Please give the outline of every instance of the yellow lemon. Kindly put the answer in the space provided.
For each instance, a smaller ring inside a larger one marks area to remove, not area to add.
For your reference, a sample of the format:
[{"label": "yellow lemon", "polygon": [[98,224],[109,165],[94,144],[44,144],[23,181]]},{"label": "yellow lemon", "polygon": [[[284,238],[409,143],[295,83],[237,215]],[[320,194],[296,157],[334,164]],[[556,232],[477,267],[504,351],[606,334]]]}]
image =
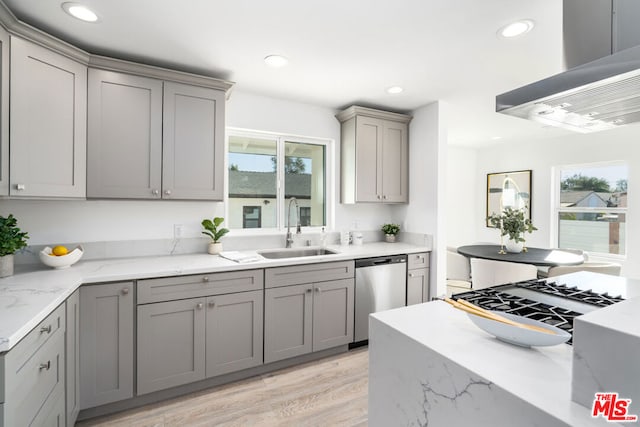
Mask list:
[{"label": "yellow lemon", "polygon": [[58,245],[59,246],[55,246],[52,250],[52,254],[56,256],[62,256],[67,254],[68,253],[68,249],[64,246]]}]

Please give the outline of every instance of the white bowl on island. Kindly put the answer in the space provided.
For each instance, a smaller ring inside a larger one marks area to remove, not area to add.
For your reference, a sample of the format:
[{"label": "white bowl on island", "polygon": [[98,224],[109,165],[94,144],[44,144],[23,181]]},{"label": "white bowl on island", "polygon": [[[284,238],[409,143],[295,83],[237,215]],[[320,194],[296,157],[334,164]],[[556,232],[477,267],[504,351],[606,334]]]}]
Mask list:
[{"label": "white bowl on island", "polygon": [[82,246],[79,246],[74,249],[65,255],[57,256],[52,254],[52,247],[46,247],[42,250],[39,253],[40,260],[46,265],[53,268],[58,269],[62,269],[67,268],[72,265],[76,263],[81,258],[83,254],[83,250]]}]

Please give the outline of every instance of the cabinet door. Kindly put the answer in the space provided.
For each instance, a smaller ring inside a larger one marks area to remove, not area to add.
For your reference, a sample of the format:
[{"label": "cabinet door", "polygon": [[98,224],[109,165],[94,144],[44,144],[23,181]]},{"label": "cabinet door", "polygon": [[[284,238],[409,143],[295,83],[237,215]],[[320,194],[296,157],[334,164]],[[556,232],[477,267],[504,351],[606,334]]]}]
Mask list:
[{"label": "cabinet door", "polygon": [[87,197],[156,199],[160,199],[161,183],[162,139],[162,82],[158,80],[90,68],[88,75],[88,102]]},{"label": "cabinet door", "polygon": [[12,36],[11,40],[10,155],[10,196],[72,197],[86,197],[86,115],[87,67],[47,49]]},{"label": "cabinet door", "polygon": [[382,144],[384,125],[383,120],[362,116],[357,116],[356,121],[356,177],[355,181],[356,189],[356,202],[378,202],[382,200],[382,159],[380,152]]},{"label": "cabinet door", "polygon": [[79,353],[79,290],[76,290],[66,301],[66,365],[66,388],[65,392],[66,398],[66,425],[70,427],[74,425],[78,415],[80,407],[80,400]]},{"label": "cabinet door", "polygon": [[407,124],[390,121],[384,121],[384,135],[382,139],[382,197],[384,202],[393,203],[404,203],[408,202],[408,151]]},{"label": "cabinet door", "polygon": [[207,298],[206,337],[206,376],[210,377],[261,365],[263,361],[263,290],[258,291],[245,292],[216,296]]},{"label": "cabinet door", "polygon": [[84,409],[133,397],[134,305],[133,282],[121,282],[101,285],[81,286],[80,294],[80,408]]},{"label": "cabinet door", "polygon": [[139,395],[197,381],[205,378],[205,298],[197,298],[144,305],[138,306],[137,333],[137,394]]},{"label": "cabinet door", "polygon": [[265,313],[264,362],[268,363],[312,352],[312,284],[307,284],[267,289],[265,291]]},{"label": "cabinet door", "polygon": [[207,200],[224,200],[224,123],[225,95],[223,91],[169,82],[164,84],[163,137],[163,198]]},{"label": "cabinet door", "polygon": [[10,41],[9,34],[0,26],[0,196],[7,196],[9,193],[9,54],[10,50],[9,47]]},{"label": "cabinet door", "polygon": [[313,308],[313,351],[318,351],[324,349],[347,344],[353,342],[354,314],[354,279],[349,279],[334,281],[329,281],[314,284]]},{"label": "cabinet door", "polygon": [[417,304],[421,303],[427,299],[425,296],[424,291],[426,289],[428,294],[428,287],[429,286],[425,287],[425,280],[428,280],[427,269],[419,269],[415,270],[409,270],[407,276],[407,305]]}]

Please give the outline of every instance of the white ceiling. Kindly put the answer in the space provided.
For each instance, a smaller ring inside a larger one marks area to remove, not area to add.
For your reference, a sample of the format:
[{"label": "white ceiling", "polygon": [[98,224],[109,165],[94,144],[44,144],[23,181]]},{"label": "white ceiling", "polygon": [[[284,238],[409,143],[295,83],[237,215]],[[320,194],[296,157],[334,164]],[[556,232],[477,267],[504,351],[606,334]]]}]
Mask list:
[{"label": "white ceiling", "polygon": [[[407,112],[437,100],[445,101],[450,107],[449,140],[451,144],[472,146],[567,134],[564,130],[544,128],[539,124],[495,113],[495,95],[562,71],[562,2],[557,0],[311,0],[200,0],[178,1],[156,0],[77,0],[93,9],[100,17],[100,23],[84,23],[65,14],[60,6],[63,0],[4,0],[9,9],[21,20],[91,52],[201,73],[237,82],[234,89],[339,109],[355,103]],[[509,40],[498,38],[495,31],[506,24],[525,17],[536,22],[535,28],[525,36]],[[287,67],[272,70],[263,63],[263,57],[275,53],[285,55],[291,61]],[[400,84],[405,90],[402,94],[388,95],[384,88]]]}]

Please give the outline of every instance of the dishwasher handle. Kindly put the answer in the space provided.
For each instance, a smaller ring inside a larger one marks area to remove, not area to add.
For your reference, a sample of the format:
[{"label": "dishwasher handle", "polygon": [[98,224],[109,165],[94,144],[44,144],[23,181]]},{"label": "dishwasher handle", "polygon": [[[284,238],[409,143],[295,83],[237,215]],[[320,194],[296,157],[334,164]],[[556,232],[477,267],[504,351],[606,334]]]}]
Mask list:
[{"label": "dishwasher handle", "polygon": [[403,263],[407,263],[407,254],[403,255],[398,255],[378,257],[374,258],[356,259],[355,262],[355,267],[358,268],[376,266],[392,264]]}]

